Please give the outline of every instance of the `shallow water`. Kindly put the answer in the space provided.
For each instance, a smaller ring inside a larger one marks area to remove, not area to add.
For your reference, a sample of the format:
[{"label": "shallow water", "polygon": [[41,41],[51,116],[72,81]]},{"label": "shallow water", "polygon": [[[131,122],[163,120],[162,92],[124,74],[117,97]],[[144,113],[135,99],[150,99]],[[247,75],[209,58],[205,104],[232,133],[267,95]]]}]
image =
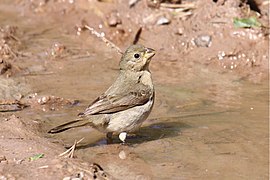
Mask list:
[{"label": "shallow water", "polygon": [[[104,135],[91,128],[81,128],[77,130],[72,130],[53,136],[56,140],[61,138],[66,146],[70,146],[75,140],[85,138],[76,152],[77,156],[85,160],[100,163],[105,170],[117,178],[129,177],[125,179],[267,179],[268,175],[268,121],[269,115],[268,110],[269,94],[268,81],[260,84],[252,84],[241,79],[231,71],[226,73],[219,73],[218,69],[212,69],[200,64],[196,64],[191,67],[187,64],[179,69],[179,74],[170,72],[170,68],[178,69],[172,65],[164,68],[157,53],[151,65],[157,94],[156,101],[152,114],[137,133],[128,137],[126,145],[121,145],[115,136],[115,144],[106,145]],[[20,74],[32,88],[32,92],[45,95],[52,95],[69,99],[80,99],[80,105],[73,107],[65,107],[57,111],[40,111],[28,109],[21,112],[21,116],[39,120],[43,122],[44,131],[52,127],[74,119],[78,113],[84,110],[87,105],[105,90],[117,76],[118,60],[120,56],[108,48],[101,42],[87,34],[77,37],[72,28],[48,21],[46,23],[34,22],[36,29],[29,28],[30,22],[19,23],[17,18],[11,18],[7,23],[16,22],[19,27],[28,31],[24,34],[26,50],[30,55],[26,58],[22,58],[19,64],[29,70]],[[61,58],[52,59],[50,55],[51,48],[56,43],[64,44],[69,51]],[[44,137],[52,137],[44,133]],[[1,19],[6,15],[0,14]],[[39,36],[33,36],[36,32]]]},{"label": "shallow water", "polygon": [[[225,179],[266,179],[268,174],[267,164],[269,160],[266,156],[268,152],[268,83],[254,84],[239,80],[230,74],[226,75],[217,73],[208,78],[207,87],[201,79],[193,78],[194,88],[191,83],[187,87],[176,84],[160,84],[154,75],[159,73],[155,72],[153,77],[155,81],[157,94],[155,106],[151,115],[139,131],[136,136],[130,136],[127,141],[127,145],[120,145],[119,140],[115,137],[116,144],[106,145],[104,135],[90,128],[82,128],[59,134],[53,137],[62,140],[66,146],[70,146],[75,140],[84,139],[76,153],[80,157],[87,161],[94,161],[100,163],[110,173],[118,177],[128,176],[130,179],[143,178],[166,179],[214,179],[218,178]],[[76,62],[77,67],[73,72],[74,77],[67,79],[69,68],[74,67],[72,62],[66,63],[66,68],[60,73],[55,75],[53,79],[62,82],[56,85],[56,91],[51,89],[50,94],[62,93],[62,96],[70,97],[82,100],[79,106],[58,111],[54,113],[44,114],[40,117],[49,123],[48,127],[52,127],[72,119],[77,113],[81,111],[98,95],[106,89],[113,80],[117,73],[108,66],[109,71],[97,77],[93,74],[100,74],[98,67],[87,73],[79,67],[91,66],[89,60]],[[86,74],[80,74],[75,72],[85,72]],[[221,84],[220,79],[225,81]]]},{"label": "shallow water", "polygon": [[[227,177],[224,179],[263,179],[267,178],[268,172],[267,166],[268,162],[268,157],[264,156],[268,153],[268,87],[267,83],[260,85],[256,85],[243,82],[238,83],[239,92],[233,92],[233,96],[229,97],[221,93],[217,99],[226,99],[227,104],[222,101],[222,107],[219,101],[215,102],[213,98],[200,92],[191,94],[185,90],[181,92],[182,87],[173,86],[173,85],[168,86],[159,84],[156,89],[158,94],[156,105],[151,116],[139,131],[135,137],[131,137],[127,139],[128,144],[123,146],[118,144],[110,145],[105,145],[104,135],[93,130],[84,128],[60,134],[57,138],[62,138],[69,146],[75,140],[86,137],[76,154],[87,161],[94,161],[103,165],[106,170],[119,177],[127,176],[131,179],[142,178],[167,179],[169,177],[174,177],[171,179],[213,179]],[[59,119],[65,119],[75,114],[72,112]],[[50,118],[53,125],[57,125],[59,121],[56,124],[54,118]],[[180,105],[185,107],[178,107],[179,101],[183,103]],[[117,136],[115,140],[117,143]]]}]

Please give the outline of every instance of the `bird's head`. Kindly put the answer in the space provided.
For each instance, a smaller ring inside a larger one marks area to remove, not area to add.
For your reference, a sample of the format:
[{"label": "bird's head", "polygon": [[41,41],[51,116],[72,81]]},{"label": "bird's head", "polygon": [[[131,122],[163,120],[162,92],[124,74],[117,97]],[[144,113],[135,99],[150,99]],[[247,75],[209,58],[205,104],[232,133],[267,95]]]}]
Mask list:
[{"label": "bird's head", "polygon": [[123,70],[128,70],[137,71],[148,70],[148,67],[151,59],[155,54],[155,50],[151,49],[152,48],[147,48],[142,45],[131,45],[125,52],[122,57],[120,63],[120,69]]}]

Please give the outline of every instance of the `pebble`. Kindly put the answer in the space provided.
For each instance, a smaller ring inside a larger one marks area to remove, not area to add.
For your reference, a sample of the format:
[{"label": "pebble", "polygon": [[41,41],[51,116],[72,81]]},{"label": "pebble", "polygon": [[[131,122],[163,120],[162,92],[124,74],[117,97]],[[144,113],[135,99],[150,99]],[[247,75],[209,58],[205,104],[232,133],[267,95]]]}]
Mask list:
[{"label": "pebble", "polygon": [[210,35],[201,35],[197,37],[194,39],[195,46],[196,45],[198,47],[209,47],[211,46],[212,38]]},{"label": "pebble", "polygon": [[159,25],[165,25],[170,24],[171,21],[167,18],[163,16],[158,19],[156,24]]},{"label": "pebble", "polygon": [[175,33],[177,35],[183,35],[184,33],[184,29],[182,28],[178,28]]},{"label": "pebble", "polygon": [[110,27],[111,26],[112,27],[116,27],[117,25],[122,23],[122,21],[121,21],[119,13],[116,11],[114,11],[110,13],[108,17],[108,21],[107,21]]}]

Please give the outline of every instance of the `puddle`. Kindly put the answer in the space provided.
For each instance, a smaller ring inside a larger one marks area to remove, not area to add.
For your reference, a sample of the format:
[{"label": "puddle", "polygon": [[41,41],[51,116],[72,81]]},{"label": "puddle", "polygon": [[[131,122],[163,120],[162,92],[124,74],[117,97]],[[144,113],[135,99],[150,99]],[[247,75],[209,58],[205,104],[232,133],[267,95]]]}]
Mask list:
[{"label": "puddle", "polygon": [[[232,179],[260,178],[265,179],[268,171],[266,167],[268,161],[265,155],[268,151],[268,112],[267,108],[268,102],[268,86],[267,82],[257,85],[242,81],[235,82],[235,77],[216,73],[206,84],[214,84],[207,89],[204,81],[193,79],[194,89],[191,84],[186,87],[169,84],[160,84],[156,80],[156,90],[157,94],[156,101],[152,114],[135,136],[131,135],[127,140],[127,145],[121,145],[117,137],[114,138],[115,144],[106,146],[104,135],[90,128],[82,128],[59,134],[53,137],[62,140],[66,146],[70,146],[74,141],[85,137],[81,145],[75,153],[86,161],[95,161],[102,164],[105,169],[117,178],[125,176],[140,178],[170,179],[209,179],[218,177]],[[83,100],[80,105],[64,112],[64,116],[51,114],[45,122],[50,122],[50,127],[60,124],[69,120],[86,107],[89,102],[109,85],[114,79],[105,77],[115,76],[117,71],[109,70],[104,77],[100,75],[99,83],[94,79],[85,78],[85,81],[77,82],[76,86],[82,88],[74,89],[70,87],[66,78],[66,84],[59,87],[58,91],[67,92],[65,88],[70,88],[67,96]],[[60,79],[69,76],[63,72],[54,78]],[[257,171],[250,171],[257,166],[262,167]],[[90,73],[98,74],[100,70],[96,69]],[[220,83],[218,79],[226,79],[225,83]],[[78,74],[77,79],[84,78]],[[213,85],[217,90],[213,92]],[[89,89],[88,93],[85,89]]]}]

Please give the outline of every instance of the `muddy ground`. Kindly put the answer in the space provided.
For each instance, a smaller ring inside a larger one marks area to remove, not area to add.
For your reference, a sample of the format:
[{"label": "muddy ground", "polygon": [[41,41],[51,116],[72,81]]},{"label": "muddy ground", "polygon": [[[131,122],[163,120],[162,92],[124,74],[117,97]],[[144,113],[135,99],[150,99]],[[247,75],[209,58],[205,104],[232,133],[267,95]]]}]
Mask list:
[{"label": "muddy ground", "polygon": [[[17,1],[1,0],[0,5],[0,152],[0,179],[177,179],[269,179],[268,167],[269,163],[269,124],[269,1],[211,0],[161,1],[142,0],[136,1],[112,0],[57,0]],[[129,137],[126,145],[121,145],[115,136],[115,144],[106,145],[104,135],[88,127],[51,136],[46,133],[52,127],[74,119],[79,112],[83,111],[92,100],[103,92],[114,80],[118,72],[118,63],[121,56],[116,49],[96,35],[104,37],[112,42],[123,51],[131,44],[135,42],[154,49],[158,52],[151,63],[151,70],[156,89],[156,102],[152,113],[137,134]],[[235,27],[232,20],[236,18],[256,17],[261,25],[244,28]],[[84,139],[75,150],[75,158],[58,157],[61,153],[84,136]],[[97,35],[91,33],[86,27],[93,28]]]}]

